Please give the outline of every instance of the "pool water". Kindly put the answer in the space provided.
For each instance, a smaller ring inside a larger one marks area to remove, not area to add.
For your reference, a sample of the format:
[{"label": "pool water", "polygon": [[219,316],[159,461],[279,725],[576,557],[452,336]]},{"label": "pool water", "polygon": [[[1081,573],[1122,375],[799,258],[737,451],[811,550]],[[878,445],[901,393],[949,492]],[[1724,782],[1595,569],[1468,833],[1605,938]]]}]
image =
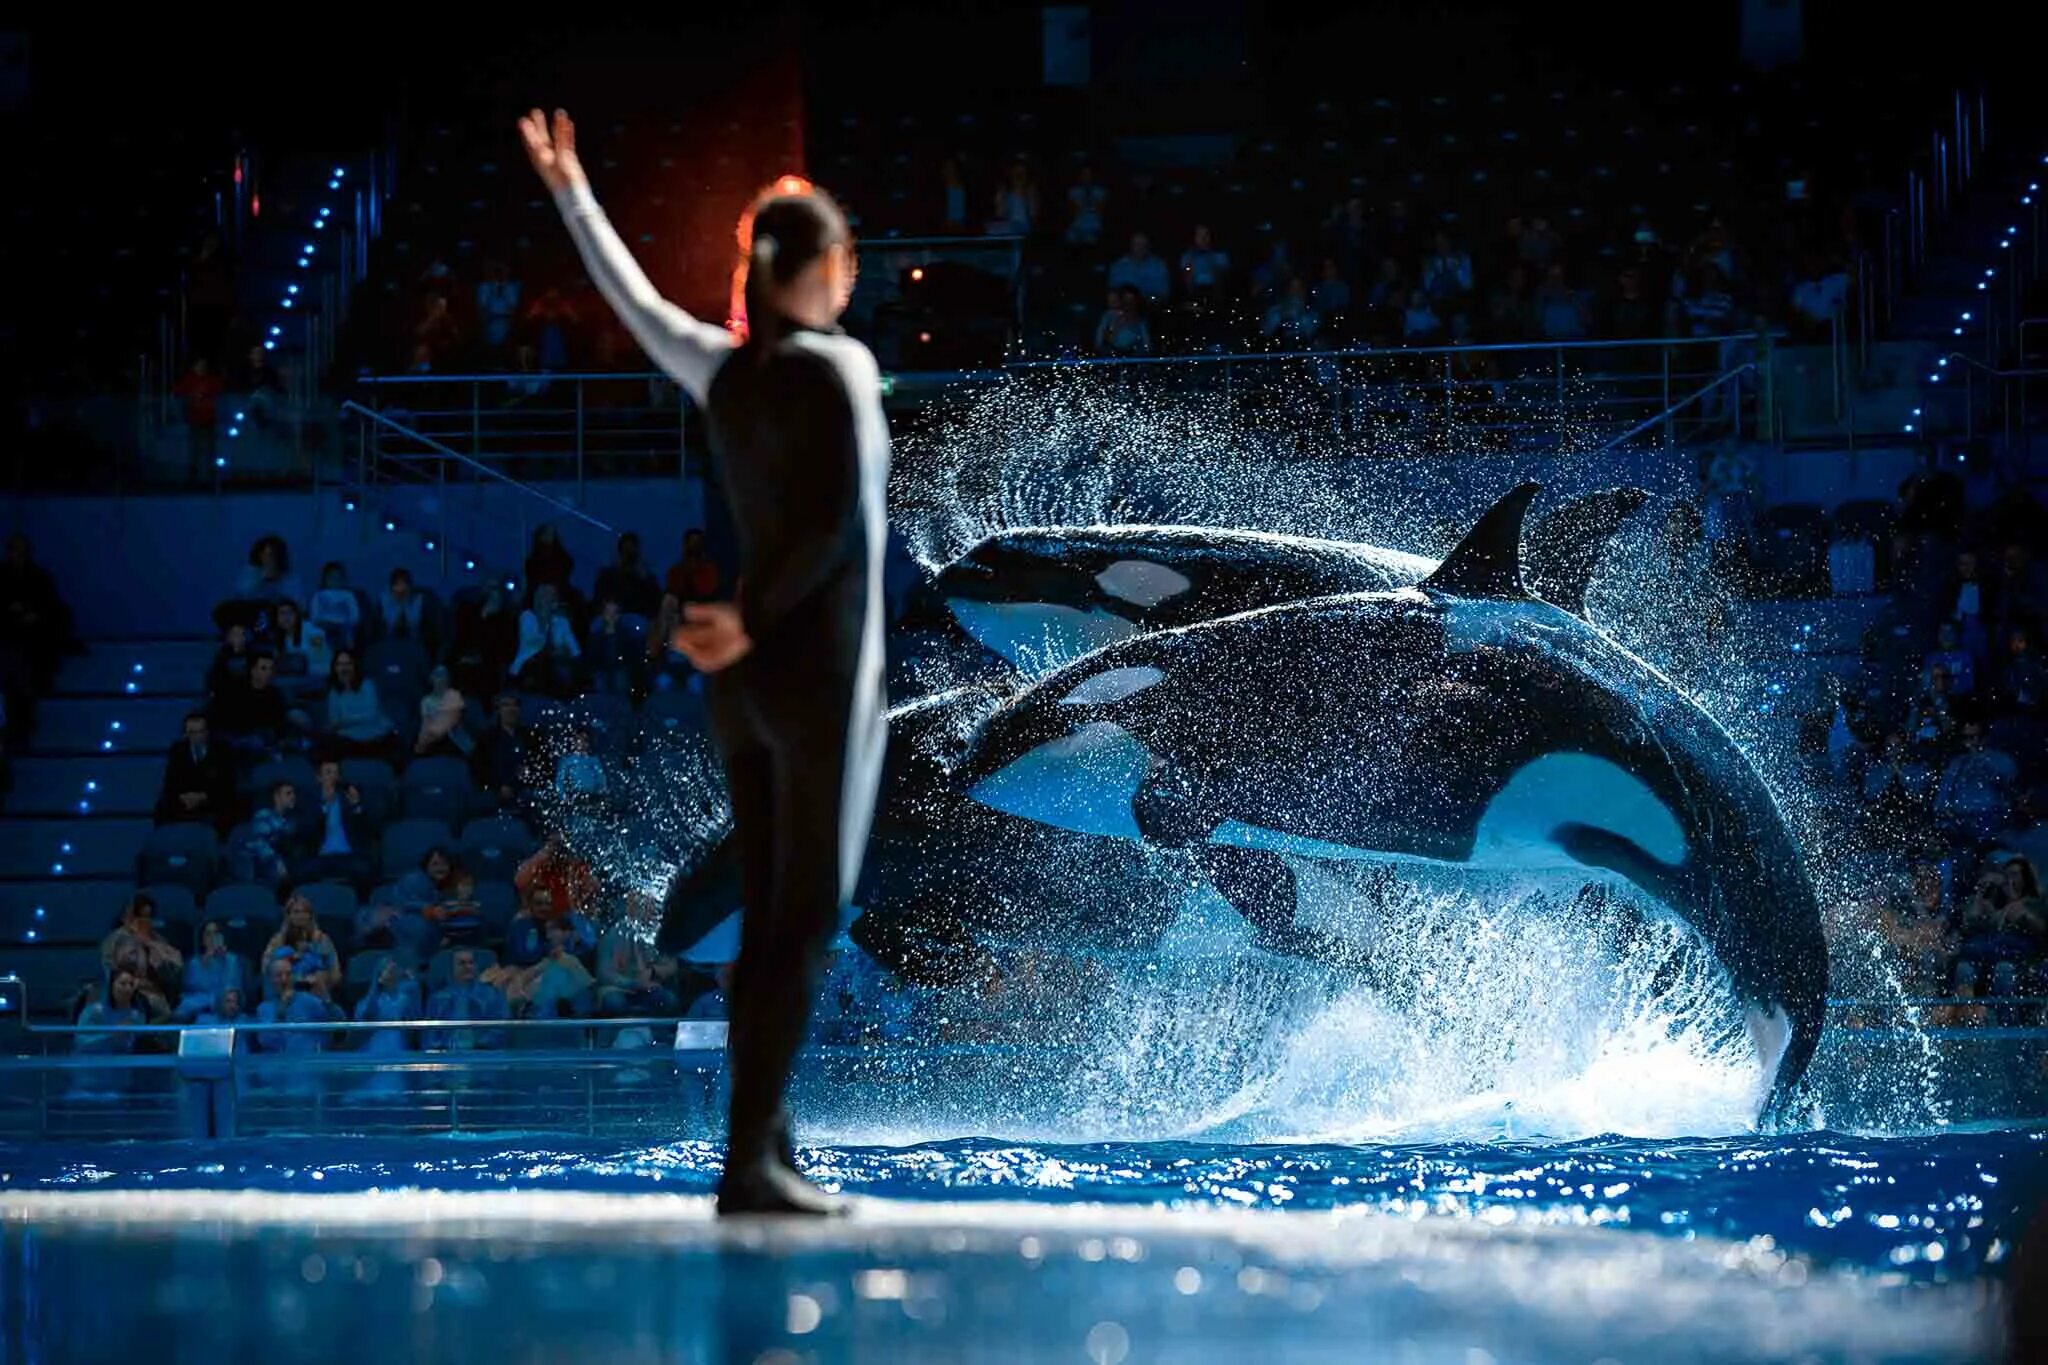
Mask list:
[{"label": "pool water", "polygon": [[[1401,1144],[1035,1143],[973,1138],[926,1143],[806,1147],[800,1156],[814,1177],[859,1197],[854,1217],[828,1227],[749,1229],[711,1221],[714,1145],[495,1136],[0,1146],[7,1359],[107,1360],[120,1341],[177,1341],[165,1360],[262,1359],[315,1362],[364,1359],[364,1332],[385,1347],[373,1357],[463,1360],[1349,1360],[1481,1361],[1995,1360],[2005,1274],[2016,1236],[2048,1179],[2048,1126],[2016,1126],[1893,1138],[1821,1133],[1693,1139]],[[247,1311],[212,1312],[228,1295]]]}]

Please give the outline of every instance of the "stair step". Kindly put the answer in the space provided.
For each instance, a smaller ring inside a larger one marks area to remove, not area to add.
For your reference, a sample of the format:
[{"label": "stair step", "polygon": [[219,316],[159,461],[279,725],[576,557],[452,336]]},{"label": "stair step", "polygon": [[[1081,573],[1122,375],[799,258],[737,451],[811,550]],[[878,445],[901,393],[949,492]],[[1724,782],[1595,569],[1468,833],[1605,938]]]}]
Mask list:
[{"label": "stair step", "polygon": [[58,695],[92,694],[189,696],[203,690],[205,674],[218,647],[214,641],[189,639],[157,641],[89,641],[87,654],[62,661],[54,689]]},{"label": "stair step", "polygon": [[104,752],[161,752],[181,735],[184,716],[200,704],[196,688],[183,696],[140,696],[115,695],[56,697],[39,705],[30,752],[49,755],[94,755]]},{"label": "stair step", "polygon": [[0,878],[91,877],[121,877],[133,875],[137,856],[154,825],[145,818],[79,819],[13,819],[0,823]]},{"label": "stair step", "polygon": [[13,764],[13,790],[7,798],[6,811],[9,816],[73,816],[84,814],[99,816],[151,815],[164,773],[163,752],[132,754],[107,754],[94,757],[23,757]]},{"label": "stair step", "polygon": [[98,942],[113,926],[134,887],[132,875],[108,879],[68,878],[60,880],[0,882],[0,943]]}]

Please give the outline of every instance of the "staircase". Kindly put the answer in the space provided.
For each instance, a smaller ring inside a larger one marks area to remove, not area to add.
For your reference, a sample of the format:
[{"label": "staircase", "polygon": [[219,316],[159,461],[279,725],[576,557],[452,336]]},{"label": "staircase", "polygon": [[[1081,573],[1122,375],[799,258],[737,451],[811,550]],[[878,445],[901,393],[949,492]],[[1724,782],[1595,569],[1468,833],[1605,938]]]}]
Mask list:
[{"label": "staircase", "polygon": [[112,927],[135,882],[137,856],[148,834],[166,751],[181,732],[182,717],[198,703],[215,646],[208,640],[91,641],[88,654],[64,661],[51,695],[42,701],[27,751],[14,763],[14,780],[0,824],[0,973],[13,972],[32,982],[41,1001],[97,972],[97,944]]}]

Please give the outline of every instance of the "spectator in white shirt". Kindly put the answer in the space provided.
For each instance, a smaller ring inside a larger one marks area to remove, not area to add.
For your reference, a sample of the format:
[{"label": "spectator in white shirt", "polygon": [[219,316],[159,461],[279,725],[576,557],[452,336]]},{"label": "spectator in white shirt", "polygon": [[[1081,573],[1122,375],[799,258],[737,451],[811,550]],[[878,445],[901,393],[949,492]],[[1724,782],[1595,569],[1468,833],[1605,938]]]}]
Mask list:
[{"label": "spectator in white shirt", "polygon": [[1107,306],[1098,323],[1094,338],[1094,349],[1102,355],[1144,355],[1151,351],[1151,338],[1138,291],[1134,287],[1126,286],[1110,292]]},{"label": "spectator in white shirt", "polygon": [[1103,229],[1103,219],[1108,193],[1105,187],[1096,182],[1092,166],[1084,163],[1078,170],[1076,182],[1067,193],[1070,216],[1065,236],[1068,243],[1077,246],[1093,247],[1099,243]]},{"label": "spectator in white shirt", "polygon": [[1120,289],[1126,286],[1136,288],[1147,303],[1156,304],[1166,300],[1170,287],[1169,272],[1165,261],[1152,253],[1149,237],[1141,232],[1132,235],[1128,252],[1110,265],[1107,274],[1107,283],[1111,289]]},{"label": "spectator in white shirt", "polygon": [[511,669],[527,689],[565,696],[573,689],[575,668],[581,652],[571,620],[560,607],[554,585],[543,584],[535,590],[532,606],[521,614],[519,622],[519,647]]},{"label": "spectator in white shirt", "polygon": [[1180,262],[1181,280],[1185,296],[1191,300],[1205,302],[1212,300],[1220,293],[1230,266],[1228,254],[1215,247],[1211,230],[1207,225],[1197,225],[1194,229],[1191,245],[1183,252]]}]

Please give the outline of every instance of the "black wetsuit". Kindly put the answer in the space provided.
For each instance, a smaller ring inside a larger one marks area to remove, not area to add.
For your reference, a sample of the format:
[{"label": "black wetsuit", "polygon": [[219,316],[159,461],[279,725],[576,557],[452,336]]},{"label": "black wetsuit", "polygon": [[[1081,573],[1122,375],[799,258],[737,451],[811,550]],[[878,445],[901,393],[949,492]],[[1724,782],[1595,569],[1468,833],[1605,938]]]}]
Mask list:
[{"label": "black wetsuit", "polygon": [[596,283],[648,354],[704,407],[740,551],[739,605],[754,648],[738,664],[711,679],[712,725],[727,768],[743,872],[741,947],[733,984],[728,1052],[732,1085],[728,1171],[771,1153],[784,1138],[782,1098],[794,1057],[805,1035],[819,965],[859,875],[886,744],[882,570],[889,447],[877,369],[865,347],[842,334],[794,327],[769,346],[733,347],[730,336],[659,298],[585,190],[561,195],[560,206]]}]

